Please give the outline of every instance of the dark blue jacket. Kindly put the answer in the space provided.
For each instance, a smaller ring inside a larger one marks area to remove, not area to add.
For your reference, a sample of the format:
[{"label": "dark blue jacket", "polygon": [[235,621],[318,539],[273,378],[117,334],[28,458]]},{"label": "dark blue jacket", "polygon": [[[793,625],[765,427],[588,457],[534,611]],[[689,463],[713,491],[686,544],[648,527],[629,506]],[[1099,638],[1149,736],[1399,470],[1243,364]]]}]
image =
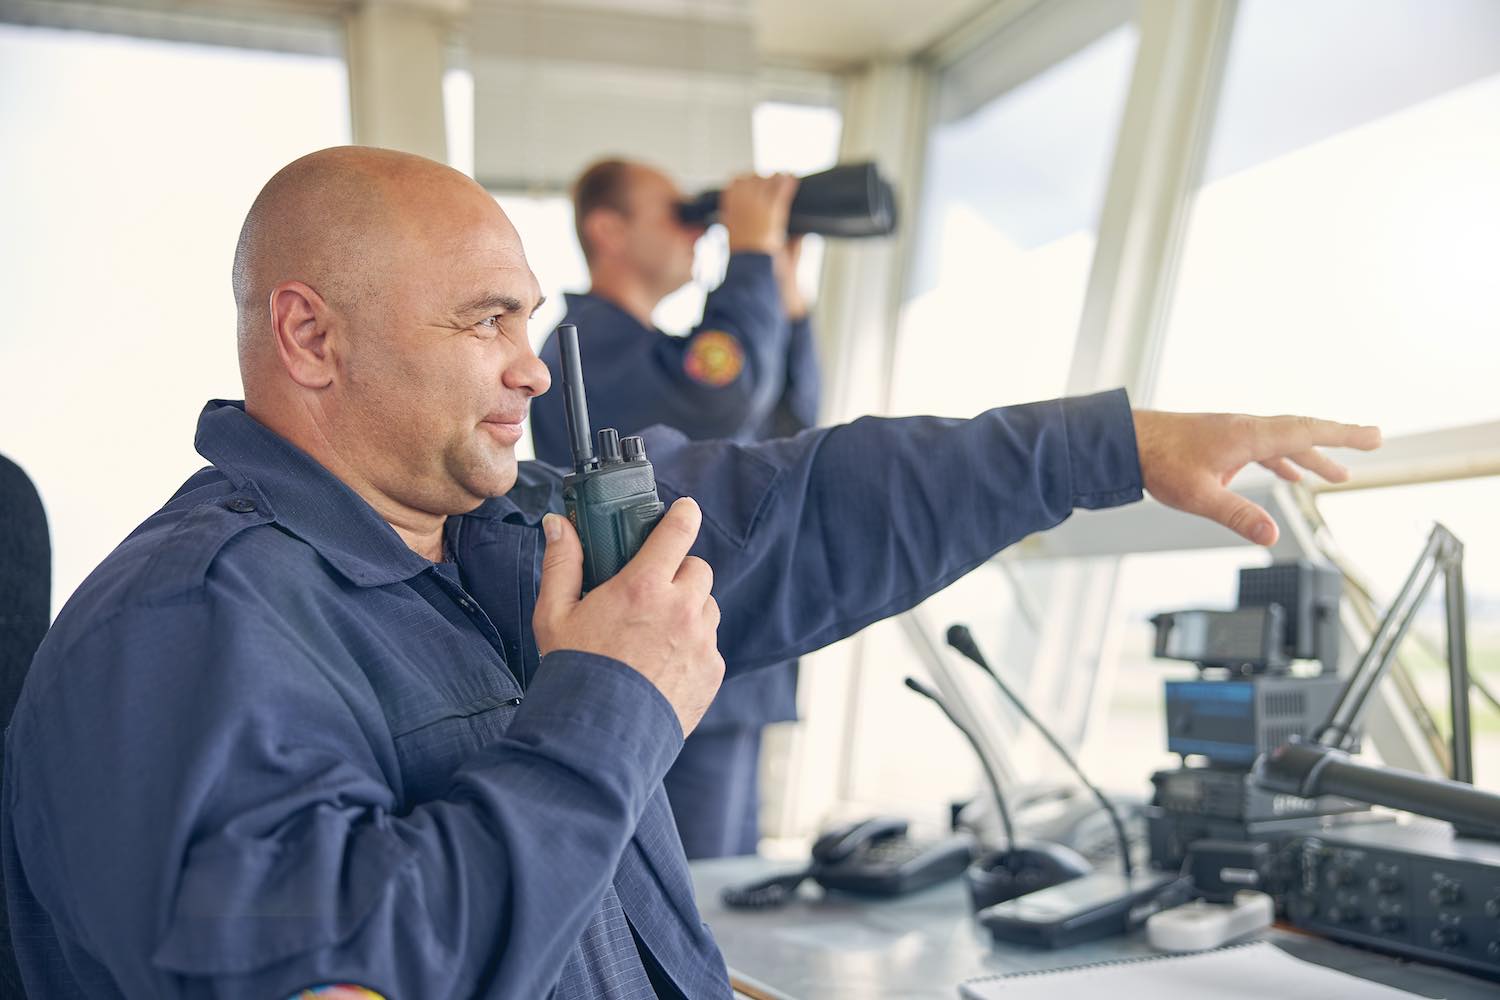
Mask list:
[{"label": "dark blue jacket", "polygon": [[[688,872],[660,781],[683,739],[672,708],[643,675],[609,658],[561,650],[539,659],[530,625],[540,572],[540,514],[561,509],[556,470],[523,462],[519,485],[447,527],[462,587],[411,551],[357,494],[232,403],[211,402],[200,422],[197,447],[212,462],[107,558],[68,602],[40,648],[8,732],[0,841],[16,946],[34,997],[280,998],[316,982],[359,982],[395,1000],[547,996],[611,882],[643,946],[687,998],[728,997],[724,963],[694,904]],[[800,655],[913,605],[1019,538],[1059,523],[1075,508],[1120,505],[1142,495],[1132,422],[1123,392],[990,411],[973,420],[869,419],[754,446],[696,443],[668,431],[650,436],[663,500],[692,494],[705,512],[695,552],[711,563],[723,615],[719,638],[730,675]]]},{"label": "dark blue jacket", "polygon": [[[706,297],[702,322],[686,337],[675,337],[646,325],[609,300],[590,294],[569,294],[563,322],[577,325],[586,375],[591,420],[596,427],[613,426],[626,435],[657,424],[675,428],[694,440],[723,439],[748,442],[793,435],[816,424],[820,392],[819,369],[809,321],[787,322],[769,255],[739,252],[731,256],[722,284]],[[762,725],[796,718],[797,665],[792,662],[726,682],[699,726],[703,730]],[[535,400],[530,424],[538,459],[566,469],[571,461],[560,390]],[[699,338],[726,335],[739,344],[740,370],[724,385],[711,385],[691,374],[694,346]],[[557,387],[561,384],[559,348],[551,335],[539,351]]]}]

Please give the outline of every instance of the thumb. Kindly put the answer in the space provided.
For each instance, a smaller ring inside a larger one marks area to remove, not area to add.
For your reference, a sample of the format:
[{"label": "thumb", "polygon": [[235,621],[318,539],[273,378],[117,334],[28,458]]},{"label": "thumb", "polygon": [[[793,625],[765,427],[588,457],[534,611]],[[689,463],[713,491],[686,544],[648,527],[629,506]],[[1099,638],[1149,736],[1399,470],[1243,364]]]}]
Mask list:
[{"label": "thumb", "polygon": [[541,577],[535,609],[535,616],[546,620],[567,610],[580,601],[583,578],[582,548],[574,527],[567,518],[556,514],[548,514],[542,519],[546,544],[541,570]]},{"label": "thumb", "polygon": [[1277,526],[1269,514],[1257,504],[1227,489],[1219,488],[1212,494],[1192,513],[1199,513],[1224,526],[1254,544],[1269,546],[1275,543],[1279,534]]}]

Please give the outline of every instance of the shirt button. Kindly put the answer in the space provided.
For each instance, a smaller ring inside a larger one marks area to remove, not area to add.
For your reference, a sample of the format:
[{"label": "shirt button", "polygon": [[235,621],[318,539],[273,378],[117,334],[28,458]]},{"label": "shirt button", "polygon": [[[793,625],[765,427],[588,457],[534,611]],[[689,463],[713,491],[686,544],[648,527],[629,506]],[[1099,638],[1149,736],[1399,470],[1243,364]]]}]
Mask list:
[{"label": "shirt button", "polygon": [[250,513],[256,511],[256,506],[254,502],[246,498],[235,497],[227,501],[225,505],[229,510],[240,513]]}]

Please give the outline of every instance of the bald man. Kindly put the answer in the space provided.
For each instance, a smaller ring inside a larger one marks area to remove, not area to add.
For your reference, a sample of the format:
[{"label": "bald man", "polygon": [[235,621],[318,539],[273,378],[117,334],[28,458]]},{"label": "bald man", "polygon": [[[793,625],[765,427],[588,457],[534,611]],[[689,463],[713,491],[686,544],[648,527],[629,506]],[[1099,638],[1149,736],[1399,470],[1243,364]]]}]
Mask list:
[{"label": "bald man", "polygon": [[1147,489],[1163,502],[1216,518],[1257,543],[1275,540],[1267,513],[1223,486],[1248,461],[1294,479],[1298,465],[1343,478],[1317,445],[1375,446],[1379,431],[1305,419],[1131,412],[1122,392],[993,410],[971,420],[871,419],[757,446],[693,443],[667,431],[647,439],[668,513],[624,571],[580,601],[581,549],[561,510],[558,473],[513,457],[528,402],[549,384],[525,332],[540,295],[514,230],[485,191],[451,170],[407,154],[338,148],[297,160],[273,178],[250,209],[234,266],[245,402],[210,401],[198,422],[196,446],[210,462],[111,554],[70,599],[38,651],[7,737],[0,840],[15,949],[33,997],[281,999],[312,988],[396,998],[729,998],[724,962],[698,914],[660,780],[722,677],[803,653],[913,605],[1016,539],[1064,520],[1074,508],[1126,504]]}]

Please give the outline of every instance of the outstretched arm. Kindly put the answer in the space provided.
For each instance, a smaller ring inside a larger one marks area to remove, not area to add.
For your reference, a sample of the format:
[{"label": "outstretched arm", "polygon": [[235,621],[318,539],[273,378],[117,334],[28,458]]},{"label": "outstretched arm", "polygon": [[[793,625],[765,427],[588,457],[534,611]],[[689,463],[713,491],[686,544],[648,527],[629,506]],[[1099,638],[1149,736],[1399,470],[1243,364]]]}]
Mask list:
[{"label": "outstretched arm", "polygon": [[1295,474],[1291,462],[1337,479],[1343,470],[1316,450],[1321,445],[1375,448],[1379,430],[1293,418],[1133,413],[1122,390],[1091,396],[994,409],[968,421],[923,417],[863,420],[759,445],[694,444],[658,431],[651,446],[664,499],[691,493],[704,507],[704,529],[694,550],[715,568],[715,595],[723,610],[719,646],[730,673],[798,656],[913,606],[1015,541],[1060,523],[1076,508],[1104,508],[1139,500],[1144,488],[1168,505],[1214,518],[1254,541],[1274,541],[1265,512],[1228,491],[1225,484],[1242,465],[1258,460],[1282,475]]}]

